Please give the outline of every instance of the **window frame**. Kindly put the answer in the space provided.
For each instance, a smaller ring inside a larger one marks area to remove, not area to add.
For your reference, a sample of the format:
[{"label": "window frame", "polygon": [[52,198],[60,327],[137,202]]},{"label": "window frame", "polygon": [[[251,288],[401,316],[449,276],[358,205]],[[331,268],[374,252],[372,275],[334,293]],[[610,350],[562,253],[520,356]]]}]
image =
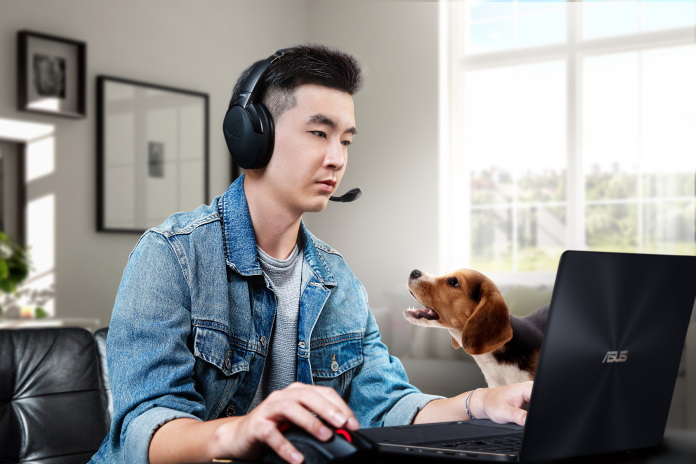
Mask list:
[{"label": "window frame", "polygon": [[[458,178],[456,184],[450,177],[450,173],[467,164],[466,155],[461,143],[452,127],[457,127],[461,120],[460,102],[462,90],[458,85],[464,72],[504,66],[536,63],[564,59],[566,71],[566,175],[567,195],[566,249],[585,249],[585,187],[581,144],[582,136],[582,77],[584,60],[589,57],[626,52],[637,52],[696,43],[693,27],[689,27],[634,33],[618,36],[587,39],[582,39],[582,2],[566,3],[566,37],[563,43],[466,55],[463,50],[465,27],[459,27],[467,2],[439,0],[440,106],[440,200],[439,204],[440,228],[440,266],[442,273],[471,262],[471,228],[468,224],[471,213],[470,177]],[[552,285],[556,270],[545,272],[486,272],[502,284]],[[458,218],[453,207],[455,203],[467,213]],[[462,257],[456,262],[452,256]],[[639,198],[636,204],[644,204]],[[508,208],[516,208],[513,202]]]}]

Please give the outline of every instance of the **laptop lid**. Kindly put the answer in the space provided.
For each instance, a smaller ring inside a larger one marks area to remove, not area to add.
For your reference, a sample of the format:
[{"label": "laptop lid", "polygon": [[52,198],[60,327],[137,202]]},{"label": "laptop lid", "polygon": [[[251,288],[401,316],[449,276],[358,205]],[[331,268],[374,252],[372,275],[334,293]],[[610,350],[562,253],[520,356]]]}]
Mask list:
[{"label": "laptop lid", "polygon": [[696,257],[575,251],[566,251],[561,258],[552,297],[551,308],[533,389],[520,457],[521,462],[542,461],[639,449],[658,445],[663,437],[687,330],[696,297]]}]

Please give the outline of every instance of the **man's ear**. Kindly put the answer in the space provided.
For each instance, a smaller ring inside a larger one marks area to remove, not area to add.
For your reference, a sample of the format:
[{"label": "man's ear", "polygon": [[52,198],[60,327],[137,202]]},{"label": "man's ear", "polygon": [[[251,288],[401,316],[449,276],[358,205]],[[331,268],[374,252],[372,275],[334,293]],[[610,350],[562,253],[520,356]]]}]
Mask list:
[{"label": "man's ear", "polygon": [[509,312],[500,292],[494,291],[483,294],[478,305],[465,325],[462,338],[462,346],[467,353],[474,355],[490,352],[500,347],[512,339],[512,330]]}]

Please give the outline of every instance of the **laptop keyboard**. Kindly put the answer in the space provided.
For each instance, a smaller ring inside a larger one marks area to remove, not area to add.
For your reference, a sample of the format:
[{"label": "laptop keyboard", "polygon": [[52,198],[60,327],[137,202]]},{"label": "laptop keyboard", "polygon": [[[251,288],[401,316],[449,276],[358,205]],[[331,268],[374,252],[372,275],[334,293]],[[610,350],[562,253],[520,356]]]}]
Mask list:
[{"label": "laptop keyboard", "polygon": [[506,436],[502,437],[468,440],[460,440],[443,442],[427,445],[427,447],[467,451],[474,451],[492,453],[497,453],[514,454],[518,453],[521,446],[522,440],[520,436]]}]

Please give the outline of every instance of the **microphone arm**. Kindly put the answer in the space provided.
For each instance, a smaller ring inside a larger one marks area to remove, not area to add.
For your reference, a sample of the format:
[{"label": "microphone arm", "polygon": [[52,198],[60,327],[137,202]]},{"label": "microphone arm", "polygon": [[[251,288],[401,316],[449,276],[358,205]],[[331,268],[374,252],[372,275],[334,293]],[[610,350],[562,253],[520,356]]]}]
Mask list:
[{"label": "microphone arm", "polygon": [[359,188],[353,188],[344,194],[340,196],[332,196],[328,199],[332,201],[345,203],[355,201],[360,197],[362,193]]}]

